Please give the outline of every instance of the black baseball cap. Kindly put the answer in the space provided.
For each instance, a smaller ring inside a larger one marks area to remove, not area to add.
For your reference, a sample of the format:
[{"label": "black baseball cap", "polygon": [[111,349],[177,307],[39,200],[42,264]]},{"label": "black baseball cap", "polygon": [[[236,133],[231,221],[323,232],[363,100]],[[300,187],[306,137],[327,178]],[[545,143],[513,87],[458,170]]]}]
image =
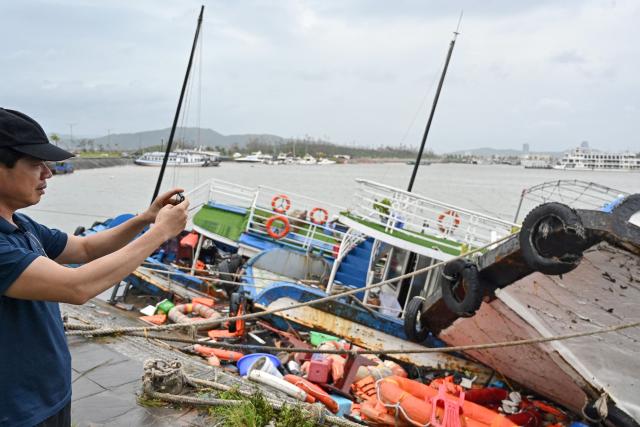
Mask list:
[{"label": "black baseball cap", "polygon": [[13,150],[33,157],[38,159],[52,161],[59,161],[67,159],[75,155],[50,143],[46,134],[42,128],[34,119],[20,112],[8,109],[0,108],[0,147],[5,148],[9,148]]}]

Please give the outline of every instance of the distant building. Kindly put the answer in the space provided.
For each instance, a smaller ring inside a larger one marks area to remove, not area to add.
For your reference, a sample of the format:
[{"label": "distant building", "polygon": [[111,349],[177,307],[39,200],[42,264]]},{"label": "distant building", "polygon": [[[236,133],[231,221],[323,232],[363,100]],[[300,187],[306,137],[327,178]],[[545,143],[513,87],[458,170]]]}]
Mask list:
[{"label": "distant building", "polygon": [[530,151],[530,148],[528,143],[524,143],[522,147],[522,151],[524,155],[528,155]]},{"label": "distant building", "polygon": [[584,149],[589,149],[589,145],[588,141],[582,141],[581,145],[579,146]]}]

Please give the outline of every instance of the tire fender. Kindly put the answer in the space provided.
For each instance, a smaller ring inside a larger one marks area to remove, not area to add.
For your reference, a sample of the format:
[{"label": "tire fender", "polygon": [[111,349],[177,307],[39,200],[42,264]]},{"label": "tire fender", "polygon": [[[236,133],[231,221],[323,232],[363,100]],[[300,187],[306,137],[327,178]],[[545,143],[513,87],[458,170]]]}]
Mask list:
[{"label": "tire fender", "polygon": [[[520,250],[525,263],[532,269],[548,275],[558,275],[566,273],[575,269],[582,259],[582,251],[579,247],[586,240],[585,231],[578,214],[568,206],[557,202],[542,204],[535,208],[528,214],[523,222],[519,237]],[[553,232],[557,232],[561,229],[565,236],[571,237],[576,243],[577,248],[567,248],[566,252],[560,255],[542,253],[539,247],[539,243],[544,243],[548,235]]]},{"label": "tire fender", "polygon": [[[482,304],[483,290],[479,278],[477,266],[470,262],[459,259],[451,262],[445,265],[442,273],[443,279],[441,282],[442,290],[442,298],[449,309],[454,313],[463,317],[472,317]],[[459,290],[462,285],[463,295]]]}]

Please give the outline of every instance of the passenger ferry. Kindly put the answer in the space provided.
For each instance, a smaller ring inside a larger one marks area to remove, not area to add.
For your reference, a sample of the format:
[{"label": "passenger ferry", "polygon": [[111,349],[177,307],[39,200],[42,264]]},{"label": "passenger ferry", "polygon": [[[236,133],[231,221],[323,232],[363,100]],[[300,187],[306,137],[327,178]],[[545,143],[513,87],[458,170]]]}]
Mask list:
[{"label": "passenger ferry", "polygon": [[640,171],[640,155],[629,152],[605,152],[591,149],[584,147],[579,147],[566,154],[554,168],[564,170],[576,170],[595,171],[599,170],[612,171]]},{"label": "passenger ferry", "polygon": [[[204,154],[182,151],[170,152],[166,166],[192,167],[200,167],[207,166],[216,161],[209,156]],[[142,155],[142,156],[135,160],[135,164],[143,166],[161,166],[162,164],[165,153],[161,152],[150,152]]]}]

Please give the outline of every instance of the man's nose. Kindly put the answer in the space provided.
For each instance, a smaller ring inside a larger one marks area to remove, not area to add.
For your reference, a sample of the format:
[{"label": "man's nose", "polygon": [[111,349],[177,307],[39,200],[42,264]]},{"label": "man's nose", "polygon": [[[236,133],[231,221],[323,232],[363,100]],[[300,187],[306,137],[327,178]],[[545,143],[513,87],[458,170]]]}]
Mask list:
[{"label": "man's nose", "polygon": [[52,177],[53,175],[50,169],[47,165],[46,162],[42,162],[41,174],[41,178],[44,179],[48,179]]}]

